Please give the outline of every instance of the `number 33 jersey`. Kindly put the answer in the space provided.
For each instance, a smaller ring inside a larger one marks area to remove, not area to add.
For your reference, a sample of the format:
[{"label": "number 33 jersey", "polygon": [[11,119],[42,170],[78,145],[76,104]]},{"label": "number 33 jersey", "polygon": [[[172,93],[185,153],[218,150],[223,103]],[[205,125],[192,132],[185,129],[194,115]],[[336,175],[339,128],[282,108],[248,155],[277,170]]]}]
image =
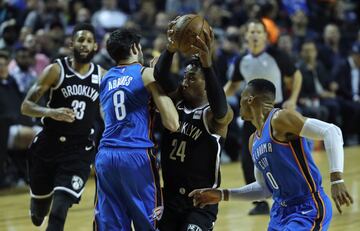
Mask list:
[{"label": "number 33 jersey", "polygon": [[187,109],[182,100],[177,105],[177,110],[179,114],[180,126],[176,132],[171,132],[165,128],[162,138],[161,147],[161,164],[165,190],[176,191],[185,189],[188,193],[195,188],[214,187],[219,187],[220,183],[220,155],[225,140],[221,136],[210,133],[206,122],[206,114],[210,109],[209,104],[193,109]]},{"label": "number 33 jersey", "polygon": [[150,148],[154,146],[152,139],[152,128],[155,109],[150,99],[150,95],[144,85],[142,78],[142,74],[143,66],[138,63],[134,64],[114,67],[109,70],[101,80],[100,89],[100,102],[102,110],[104,114],[105,128],[102,138],[100,142],[100,147],[127,148]]},{"label": "number 33 jersey", "polygon": [[49,117],[42,118],[45,130],[56,132],[65,135],[87,135],[89,134],[96,116],[99,112],[99,83],[101,76],[100,66],[90,63],[90,68],[88,72],[83,75],[79,73],[72,68],[68,57],[55,60],[61,69],[60,80],[56,86],[50,89],[49,101],[48,101],[47,106],[51,108],[61,108],[61,107],[73,109],[75,113],[75,121],[71,123],[54,120]]}]

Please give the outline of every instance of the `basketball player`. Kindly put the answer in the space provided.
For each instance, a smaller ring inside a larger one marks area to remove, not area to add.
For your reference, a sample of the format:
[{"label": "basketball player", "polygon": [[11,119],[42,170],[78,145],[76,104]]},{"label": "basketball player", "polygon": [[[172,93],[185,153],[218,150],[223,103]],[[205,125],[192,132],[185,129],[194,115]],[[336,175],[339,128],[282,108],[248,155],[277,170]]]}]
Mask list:
[{"label": "basketball player", "polygon": [[[235,59],[234,64],[230,67],[231,78],[224,87],[225,92],[227,96],[234,95],[236,91],[240,88],[242,82],[246,83],[255,78],[263,78],[272,82],[276,87],[276,91],[275,104],[288,109],[295,109],[299,93],[301,89],[302,77],[301,72],[295,68],[295,64],[287,54],[273,46],[268,46],[267,32],[265,26],[261,20],[250,20],[247,25],[245,36],[247,43],[248,51],[244,54]],[[241,166],[243,171],[246,184],[249,184],[255,181],[253,165],[250,154],[247,148],[250,135],[255,131],[255,127],[248,121],[245,121],[241,134],[242,147]],[[269,207],[266,201],[254,202],[255,207],[249,211],[249,215],[269,214]],[[291,94],[288,99],[284,102],[285,82],[290,83]]]},{"label": "basketball player", "polygon": [[226,201],[238,199],[247,200],[258,200],[272,196],[274,201],[270,216],[269,230],[327,230],[332,216],[332,210],[330,200],[323,190],[321,175],[313,160],[306,138],[318,140],[323,140],[328,158],[330,167],[331,193],[339,212],[342,212],[341,205],[350,205],[353,201],[346,188],[342,177],[344,157],[343,148],[343,141],[341,131],[337,126],[315,119],[305,117],[293,110],[274,108],[275,87],[270,81],[262,79],[256,79],[249,82],[242,94],[240,112],[241,116],[244,120],[251,121],[257,130],[251,135],[249,147],[255,167],[255,182],[236,189],[205,189],[195,190],[188,195],[194,198],[194,205],[202,207],[209,204],[215,204],[222,200]]},{"label": "basketball player", "polygon": [[[228,126],[233,116],[233,112],[227,103],[225,94],[212,67],[211,50],[211,41],[213,41],[213,33],[209,34],[205,32],[205,42],[198,36],[196,46],[192,45],[199,55],[188,63],[185,69],[185,75],[182,83],[176,92],[170,94],[176,104],[180,122],[180,128],[175,132],[165,129],[162,135],[161,154],[161,163],[164,186],[164,214],[160,222],[159,230],[212,230],[218,211],[218,204],[210,205],[202,209],[194,207],[191,199],[186,195],[195,188],[204,187],[218,188],[220,184],[220,154],[226,137]],[[170,35],[168,49],[164,51],[155,67],[155,77],[167,90],[172,84],[169,75],[173,55],[176,48]]]},{"label": "basketball player", "polygon": [[95,212],[95,230],[106,231],[112,230],[121,231],[131,230],[131,221],[136,230],[155,230],[163,210],[158,178],[158,173],[155,163],[155,154],[153,150],[154,144],[152,140],[153,117],[155,111],[154,102],[160,114],[163,125],[170,131],[175,132],[179,126],[179,120],[177,112],[173,103],[169,97],[165,95],[155,81],[153,74],[153,68],[147,68],[143,66],[143,55],[140,43],[141,36],[135,31],[128,29],[119,29],[111,33],[107,43],[107,49],[110,55],[116,62],[117,66],[111,68],[101,81],[100,90],[100,101],[104,114],[105,128],[95,163],[97,179],[97,198]]},{"label": "basketball player", "polygon": [[[94,27],[89,24],[77,24],[74,29],[72,35],[72,43],[73,57],[65,57],[46,67],[38,80],[29,91],[22,105],[21,110],[23,114],[33,117],[42,117],[44,127],[42,132],[35,138],[31,147],[30,186],[31,201],[30,208],[32,222],[36,226],[40,226],[48,213],[51,202],[52,202],[47,231],[63,230],[68,209],[75,203],[79,202],[90,172],[90,165],[94,156],[93,143],[89,138],[90,132],[96,116],[99,112],[99,83],[101,76],[105,71],[100,67],[90,62],[97,49]],[[51,91],[47,107],[42,107],[36,103],[47,91]]]}]

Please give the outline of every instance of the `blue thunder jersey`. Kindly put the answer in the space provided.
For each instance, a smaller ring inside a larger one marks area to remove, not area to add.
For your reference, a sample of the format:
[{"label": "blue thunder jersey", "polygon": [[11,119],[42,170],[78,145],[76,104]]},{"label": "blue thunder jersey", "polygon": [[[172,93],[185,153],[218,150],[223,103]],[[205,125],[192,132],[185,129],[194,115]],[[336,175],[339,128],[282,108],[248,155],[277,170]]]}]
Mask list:
[{"label": "blue thunder jersey", "polygon": [[150,148],[154,146],[151,136],[153,112],[155,112],[153,105],[150,101],[150,95],[144,85],[142,78],[142,72],[143,68],[141,64],[136,63],[130,65],[112,67],[101,80],[100,89],[100,102],[104,115],[105,129],[100,143],[100,147],[105,147],[142,148]]},{"label": "blue thunder jersey", "polygon": [[276,141],[272,135],[271,128],[271,121],[273,114],[279,109],[273,109],[269,114],[266,120],[260,135],[256,131],[255,133],[252,148],[252,159],[256,166],[262,173],[266,183],[273,196],[274,201],[281,203],[287,201],[296,200],[296,198],[300,198],[310,196],[321,190],[321,185],[322,179],[320,173],[313,160],[309,147],[305,138],[300,137],[287,143]]}]

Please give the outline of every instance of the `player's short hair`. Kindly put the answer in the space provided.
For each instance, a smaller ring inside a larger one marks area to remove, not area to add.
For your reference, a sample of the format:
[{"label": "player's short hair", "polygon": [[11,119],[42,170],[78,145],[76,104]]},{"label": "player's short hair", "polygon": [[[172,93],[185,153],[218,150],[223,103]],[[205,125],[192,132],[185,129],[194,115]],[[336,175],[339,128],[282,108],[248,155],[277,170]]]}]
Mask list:
[{"label": "player's short hair", "polygon": [[130,51],[131,47],[134,43],[139,45],[141,37],[137,30],[129,28],[121,28],[116,30],[111,33],[109,39],[107,40],[106,47],[109,54],[115,61],[117,64],[120,60],[127,59],[130,55]]},{"label": "player's short hair", "polygon": [[85,31],[90,31],[94,36],[95,38],[95,29],[93,25],[88,23],[78,23],[78,25],[77,23],[73,29],[72,36],[73,37],[74,37],[78,31],[87,30]]},{"label": "player's short hair", "polygon": [[252,88],[251,89],[252,93],[256,95],[260,95],[264,96],[270,100],[275,100],[276,90],[275,85],[271,82],[265,79],[254,79],[249,82],[248,81],[248,86]]},{"label": "player's short hair", "polygon": [[199,57],[194,55],[195,56],[193,56],[188,60],[185,62],[185,67],[189,65],[195,66],[196,68],[196,70],[201,69],[202,66],[200,61]]}]

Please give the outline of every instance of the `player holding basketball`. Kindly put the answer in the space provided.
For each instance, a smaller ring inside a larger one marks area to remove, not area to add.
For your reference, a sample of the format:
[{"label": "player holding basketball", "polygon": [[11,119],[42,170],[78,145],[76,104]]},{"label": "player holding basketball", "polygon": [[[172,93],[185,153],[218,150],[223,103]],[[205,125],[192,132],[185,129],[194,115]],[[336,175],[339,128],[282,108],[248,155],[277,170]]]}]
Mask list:
[{"label": "player holding basketball", "polygon": [[[182,84],[175,92],[171,93],[173,99],[176,104],[180,122],[180,128],[175,132],[165,129],[162,136],[161,151],[161,163],[164,186],[164,213],[159,225],[160,231],[191,230],[212,230],[217,217],[218,205],[209,205],[202,209],[194,207],[191,199],[186,195],[197,187],[210,187],[217,188],[220,184],[220,154],[226,137],[228,125],[232,119],[233,113],[226,101],[226,96],[216,76],[212,66],[211,51],[211,43],[214,35],[210,29],[210,34],[204,31],[205,37],[204,41],[198,36],[195,44],[192,48],[199,55],[188,63],[185,69],[185,74]],[[178,41],[173,41],[172,30],[170,30],[168,50],[164,51],[155,67],[155,77],[167,90],[176,86],[176,80],[168,78],[174,52],[178,50],[177,45]]]},{"label": "player holding basketball", "polygon": [[95,167],[97,178],[97,198],[95,212],[95,230],[106,231],[126,231],[131,230],[131,222],[137,230],[155,230],[163,210],[158,178],[158,173],[155,163],[155,155],[152,151],[154,144],[152,140],[153,116],[155,112],[154,102],[160,113],[161,119],[165,128],[173,132],[179,128],[179,117],[174,105],[170,98],[164,94],[162,90],[157,84],[153,76],[153,68],[142,67],[143,55],[140,43],[140,35],[135,31],[128,29],[119,29],[111,33],[106,46],[110,55],[116,62],[117,66],[110,69],[101,81],[100,90],[100,102],[104,113],[105,129],[95,161]]},{"label": "player holding basketball", "polygon": [[[77,24],[74,28],[72,35],[72,41],[73,57],[65,57],[46,67],[37,81],[28,92],[21,109],[23,114],[34,117],[41,117],[45,128],[34,140],[31,146],[30,175],[30,192],[31,198],[30,211],[33,224],[37,226],[41,225],[49,211],[50,206],[52,203],[47,231],[63,230],[68,210],[73,204],[79,202],[90,172],[90,166],[94,157],[94,151],[93,142],[89,138],[90,133],[96,117],[99,113],[99,81],[105,71],[101,67],[90,62],[98,48],[95,39],[95,30],[91,24]],[[49,101],[46,108],[37,104],[38,100],[48,91],[50,92]]]},{"label": "player holding basketball", "polygon": [[340,129],[336,126],[316,119],[306,118],[297,112],[292,110],[274,108],[275,87],[270,81],[262,79],[255,79],[250,81],[242,94],[240,105],[240,113],[243,119],[251,121],[257,130],[251,135],[249,148],[255,167],[256,181],[240,188],[232,189],[201,189],[195,190],[188,195],[193,198],[195,206],[202,207],[209,204],[214,204],[219,202],[238,199],[247,200],[259,200],[272,196],[274,201],[270,216],[269,230],[327,230],[332,216],[331,202],[323,190],[321,183],[321,175],[312,158],[306,139],[323,140],[328,158],[330,167],[331,193],[339,212],[341,213],[341,205],[350,205],[353,201],[346,188],[342,177],[344,157],[343,150],[343,141]]}]

